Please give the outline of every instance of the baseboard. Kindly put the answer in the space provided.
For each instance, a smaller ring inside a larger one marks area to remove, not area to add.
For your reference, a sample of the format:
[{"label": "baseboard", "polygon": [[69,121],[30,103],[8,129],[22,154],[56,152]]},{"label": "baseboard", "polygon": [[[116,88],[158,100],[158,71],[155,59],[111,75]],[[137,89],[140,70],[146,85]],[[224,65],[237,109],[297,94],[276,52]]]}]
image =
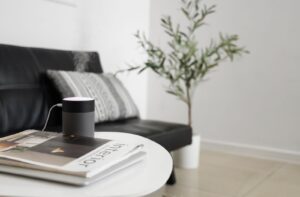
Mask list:
[{"label": "baseboard", "polygon": [[300,152],[279,149],[260,146],[251,145],[235,143],[206,139],[202,139],[201,142],[201,148],[205,149],[221,151],[239,155],[255,157],[264,159],[268,159],[287,162],[292,163],[300,164]]}]

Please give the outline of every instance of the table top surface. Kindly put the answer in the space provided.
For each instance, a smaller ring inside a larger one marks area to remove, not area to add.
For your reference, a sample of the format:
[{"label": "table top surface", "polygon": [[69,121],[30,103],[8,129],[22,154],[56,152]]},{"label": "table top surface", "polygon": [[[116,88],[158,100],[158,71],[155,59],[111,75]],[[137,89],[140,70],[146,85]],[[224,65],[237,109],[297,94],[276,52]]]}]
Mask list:
[{"label": "table top surface", "polygon": [[105,179],[90,185],[82,187],[75,186],[30,178],[0,173],[0,195],[4,196],[70,196],[74,197],[79,196],[141,196],[149,194],[157,190],[164,185],[169,177],[172,170],[172,159],[168,151],[158,144],[146,138],[132,134],[116,132],[96,132],[94,137],[118,140],[130,143],[131,142],[138,142],[144,144],[144,149],[147,153],[145,160],[133,166],[119,172]]}]

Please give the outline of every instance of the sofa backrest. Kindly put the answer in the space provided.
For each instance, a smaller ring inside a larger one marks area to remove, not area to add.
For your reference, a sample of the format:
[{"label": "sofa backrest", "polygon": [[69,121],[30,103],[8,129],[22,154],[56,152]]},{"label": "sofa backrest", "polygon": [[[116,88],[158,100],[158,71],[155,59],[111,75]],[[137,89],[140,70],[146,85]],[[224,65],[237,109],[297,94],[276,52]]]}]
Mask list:
[{"label": "sofa backrest", "polygon": [[[45,122],[48,110],[51,105],[61,102],[61,96],[46,76],[45,72],[47,69],[66,70],[77,70],[93,72],[102,72],[99,56],[96,52],[69,51],[15,46],[0,44],[0,135],[3,136],[26,129],[37,128],[41,128]],[[62,113],[55,113],[50,114],[57,117],[50,119],[55,121],[49,121],[49,126],[53,125],[60,124],[58,116]]]}]

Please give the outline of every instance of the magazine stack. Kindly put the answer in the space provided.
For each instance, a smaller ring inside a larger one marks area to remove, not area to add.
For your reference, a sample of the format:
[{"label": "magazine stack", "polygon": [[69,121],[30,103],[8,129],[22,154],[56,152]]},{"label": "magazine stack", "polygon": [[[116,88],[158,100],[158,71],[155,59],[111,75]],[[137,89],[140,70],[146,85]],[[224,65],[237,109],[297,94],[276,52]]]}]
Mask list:
[{"label": "magazine stack", "polygon": [[72,136],[66,137],[59,133],[49,132],[43,132],[35,130],[27,130],[6,137],[0,138],[0,172],[8,173],[36,178],[77,185],[86,185],[104,179],[109,176],[144,160],[146,154],[143,150],[143,144],[129,144],[107,139],[103,139],[97,138]]}]

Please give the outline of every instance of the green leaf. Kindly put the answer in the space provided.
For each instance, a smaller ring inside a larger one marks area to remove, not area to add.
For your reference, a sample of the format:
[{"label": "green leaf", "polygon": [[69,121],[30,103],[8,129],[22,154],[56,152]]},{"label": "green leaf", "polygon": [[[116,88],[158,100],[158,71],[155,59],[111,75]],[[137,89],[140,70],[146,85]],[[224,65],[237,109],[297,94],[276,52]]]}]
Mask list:
[{"label": "green leaf", "polygon": [[181,10],[188,20],[189,18],[190,20],[190,16],[187,10],[183,8],[181,8]]},{"label": "green leaf", "polygon": [[176,96],[179,95],[175,92],[171,90],[166,90],[166,92],[172,95]]},{"label": "green leaf", "polygon": [[138,71],[138,74],[140,74],[149,67],[144,67]]},{"label": "green leaf", "polygon": [[192,1],[189,1],[186,7],[189,8],[190,8],[190,7],[192,3]]}]

